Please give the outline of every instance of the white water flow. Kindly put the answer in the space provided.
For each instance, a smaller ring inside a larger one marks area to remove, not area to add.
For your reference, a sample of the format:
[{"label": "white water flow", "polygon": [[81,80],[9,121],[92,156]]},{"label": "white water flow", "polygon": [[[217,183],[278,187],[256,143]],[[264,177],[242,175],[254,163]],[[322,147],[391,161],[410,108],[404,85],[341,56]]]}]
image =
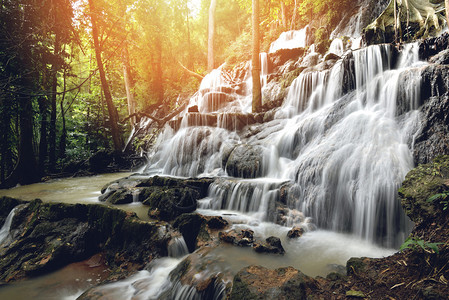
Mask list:
[{"label": "white water flow", "polygon": [[151,262],[147,270],[140,271],[127,279],[112,283],[98,286],[94,290],[96,295],[101,295],[103,299],[140,300],[145,300],[160,299],[161,295],[172,287],[169,277],[170,272],[181,262],[181,258],[161,258]]},{"label": "white water flow", "polygon": [[8,215],[1,229],[0,230],[0,245],[6,241],[7,240],[10,233],[11,226],[17,207],[15,209],[14,207]]},{"label": "white water flow", "polygon": [[[208,199],[202,200],[201,207],[238,211],[257,215],[261,221],[273,220],[273,207],[279,199],[279,186],[273,186],[273,182],[288,181],[292,184],[287,190],[287,206],[298,211],[311,218],[318,227],[338,232],[349,232],[360,238],[389,247],[398,247],[410,230],[410,225],[401,208],[396,193],[407,172],[413,167],[411,148],[420,123],[417,107],[420,82],[417,44],[409,44],[402,51],[394,67],[392,49],[389,45],[378,45],[351,52],[327,71],[303,73],[293,82],[283,106],[276,114],[277,120],[261,125],[255,134],[243,135],[220,128],[203,126],[185,128],[175,132],[168,130],[161,138],[156,152],[149,162],[148,172],[180,176],[225,175],[226,171],[223,163],[236,145],[248,145],[263,149],[256,162],[258,167],[257,178],[248,181],[231,178],[227,183],[217,183],[213,185]],[[343,95],[343,82],[345,78],[353,78],[355,89]]]},{"label": "white water flow", "polygon": [[306,48],[306,42],[308,30],[308,26],[300,30],[294,30],[283,32],[277,40],[270,45],[269,53],[273,53],[281,49]]}]

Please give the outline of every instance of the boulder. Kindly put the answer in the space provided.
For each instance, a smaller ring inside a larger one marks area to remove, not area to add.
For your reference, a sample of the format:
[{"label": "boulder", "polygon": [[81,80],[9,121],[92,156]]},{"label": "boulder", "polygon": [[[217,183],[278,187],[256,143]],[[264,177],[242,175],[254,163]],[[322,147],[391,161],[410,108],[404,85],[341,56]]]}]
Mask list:
[{"label": "boulder", "polygon": [[421,72],[421,85],[420,106],[422,124],[421,125],[421,130],[415,139],[413,150],[414,159],[416,164],[430,163],[437,155],[449,154],[449,128],[447,124],[449,124],[449,65],[431,65],[424,68]]},{"label": "boulder", "polygon": [[253,231],[248,229],[244,229],[238,232],[234,229],[231,230],[226,232],[220,232],[219,235],[220,240],[224,242],[233,244],[239,246],[244,247],[248,247],[253,245],[254,241],[254,233]]},{"label": "boulder", "polygon": [[267,269],[260,266],[248,266],[237,273],[233,281],[232,290],[228,299],[234,300],[241,299],[280,299],[284,300],[291,299],[308,299],[307,295],[313,294],[310,292],[317,288],[317,284],[315,280],[305,275],[298,270],[291,267],[281,268],[274,270]]},{"label": "boulder", "polygon": [[276,68],[280,67],[290,60],[296,61],[297,60],[304,55],[306,49],[302,48],[295,48],[293,49],[281,49],[277,51],[274,53],[269,53],[268,56],[268,73],[269,73],[273,72]]},{"label": "boulder", "polygon": [[296,238],[301,237],[304,233],[304,229],[300,227],[295,226],[290,230],[288,231],[287,236],[289,238]]},{"label": "boulder", "polygon": [[25,277],[34,276],[53,271],[70,263],[86,259],[99,252],[104,252],[108,265],[112,268],[122,265],[130,265],[140,269],[154,257],[167,255],[167,243],[170,238],[168,233],[162,234],[166,224],[140,221],[134,214],[102,205],[86,205],[80,204],[72,205],[60,203],[44,203],[39,200],[34,200],[18,208],[11,226],[11,242],[7,242],[0,250],[0,281],[11,282]]},{"label": "boulder", "polygon": [[190,252],[194,251],[199,247],[200,243],[206,241],[210,240],[210,236],[206,228],[207,220],[201,215],[194,213],[188,214],[183,214],[174,221],[173,226],[182,234],[188,248]]},{"label": "boulder", "polygon": [[189,113],[198,113],[199,111],[198,106],[196,105],[189,107],[188,110]]},{"label": "boulder", "polygon": [[434,195],[447,192],[449,194],[449,155],[437,157],[433,162],[419,166],[408,173],[398,193],[402,204],[408,216],[415,222],[421,222],[425,220],[429,221],[437,218],[443,213],[444,205],[439,199],[435,199],[435,201],[429,201],[429,198]]},{"label": "boulder", "polygon": [[268,238],[267,238],[265,242],[266,243],[257,242],[253,244],[253,248],[256,252],[260,253],[264,253],[281,254],[281,255],[285,254],[285,251],[283,247],[279,238],[272,236]]},{"label": "boulder", "polygon": [[244,178],[254,178],[262,176],[262,171],[263,149],[261,146],[251,145],[247,144],[243,144],[235,147],[229,156],[225,166],[223,166],[226,170],[229,176]]}]

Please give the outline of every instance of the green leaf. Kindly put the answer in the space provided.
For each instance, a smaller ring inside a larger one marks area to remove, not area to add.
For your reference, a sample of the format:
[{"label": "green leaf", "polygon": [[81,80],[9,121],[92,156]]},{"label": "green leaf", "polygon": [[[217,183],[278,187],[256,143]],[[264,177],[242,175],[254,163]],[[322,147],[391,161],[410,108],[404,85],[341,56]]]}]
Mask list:
[{"label": "green leaf", "polygon": [[447,195],[448,194],[443,193],[439,193],[437,194],[436,194],[432,196],[429,198],[428,198],[427,202],[434,202],[436,200],[441,199],[445,199]]},{"label": "green leaf", "polygon": [[438,245],[443,243],[428,243],[426,244],[428,248],[432,249],[436,254],[439,254],[439,250]]},{"label": "green leaf", "polygon": [[406,239],[402,245],[401,245],[399,250],[402,252],[403,251],[406,249],[409,249],[411,244],[414,244],[415,241],[409,237],[409,238]]}]

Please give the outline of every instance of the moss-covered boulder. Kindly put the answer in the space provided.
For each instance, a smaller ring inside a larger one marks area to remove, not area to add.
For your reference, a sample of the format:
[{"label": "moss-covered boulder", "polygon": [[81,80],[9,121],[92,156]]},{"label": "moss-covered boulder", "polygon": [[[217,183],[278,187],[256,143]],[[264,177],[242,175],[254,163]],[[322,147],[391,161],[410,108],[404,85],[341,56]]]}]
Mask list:
[{"label": "moss-covered boulder", "polygon": [[[10,230],[11,239],[2,245],[0,252],[0,281],[8,282],[53,271],[70,263],[86,259],[94,254],[104,252],[109,265],[112,268],[124,265],[130,265],[141,268],[155,257],[167,255],[167,243],[170,237],[166,229],[167,224],[141,221],[134,214],[102,205],[86,205],[80,204],[72,205],[60,203],[44,203],[39,200],[35,200],[19,207],[16,211]],[[8,199],[3,199],[0,203],[12,201]]]},{"label": "moss-covered boulder", "polygon": [[267,269],[260,266],[249,266],[238,272],[234,278],[232,290],[229,299],[233,300],[242,299],[300,299],[307,299],[307,295],[310,295],[312,290],[316,289],[316,284],[315,280],[305,275],[298,270],[291,267],[281,268],[274,270]]},{"label": "moss-covered boulder", "polygon": [[[420,165],[408,173],[402,186],[399,190],[399,195],[403,206],[408,216],[415,222],[419,223],[425,220],[427,221],[431,221],[440,216],[443,212],[444,204],[444,200],[435,199],[435,201],[430,201],[432,196],[446,192],[449,193],[449,155],[438,157],[431,163]],[[449,201],[449,195],[446,199]]]}]

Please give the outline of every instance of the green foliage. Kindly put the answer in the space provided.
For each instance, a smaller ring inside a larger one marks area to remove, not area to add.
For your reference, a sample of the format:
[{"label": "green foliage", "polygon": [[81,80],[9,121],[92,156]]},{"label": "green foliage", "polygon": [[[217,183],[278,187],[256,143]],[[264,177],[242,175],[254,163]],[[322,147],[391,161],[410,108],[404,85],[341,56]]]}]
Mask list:
[{"label": "green foliage", "polygon": [[430,252],[431,249],[434,253],[439,254],[439,250],[438,245],[443,244],[441,243],[429,243],[417,238],[411,237],[410,237],[406,239],[406,241],[400,246],[400,250],[401,252],[407,249],[411,249],[413,251],[419,251],[421,250],[426,252]]},{"label": "green foliage", "polygon": [[251,49],[251,45],[252,37],[250,32],[244,31],[237,39],[236,41],[232,43],[227,47],[225,52],[227,55],[226,62],[229,68],[236,65],[236,64],[250,60],[252,54]]},{"label": "green foliage", "polygon": [[428,202],[432,202],[432,203],[438,200],[440,200],[440,202],[439,202],[443,207],[443,211],[445,211],[448,209],[449,203],[449,191],[447,191],[445,192],[436,194],[430,197],[427,201]]}]

